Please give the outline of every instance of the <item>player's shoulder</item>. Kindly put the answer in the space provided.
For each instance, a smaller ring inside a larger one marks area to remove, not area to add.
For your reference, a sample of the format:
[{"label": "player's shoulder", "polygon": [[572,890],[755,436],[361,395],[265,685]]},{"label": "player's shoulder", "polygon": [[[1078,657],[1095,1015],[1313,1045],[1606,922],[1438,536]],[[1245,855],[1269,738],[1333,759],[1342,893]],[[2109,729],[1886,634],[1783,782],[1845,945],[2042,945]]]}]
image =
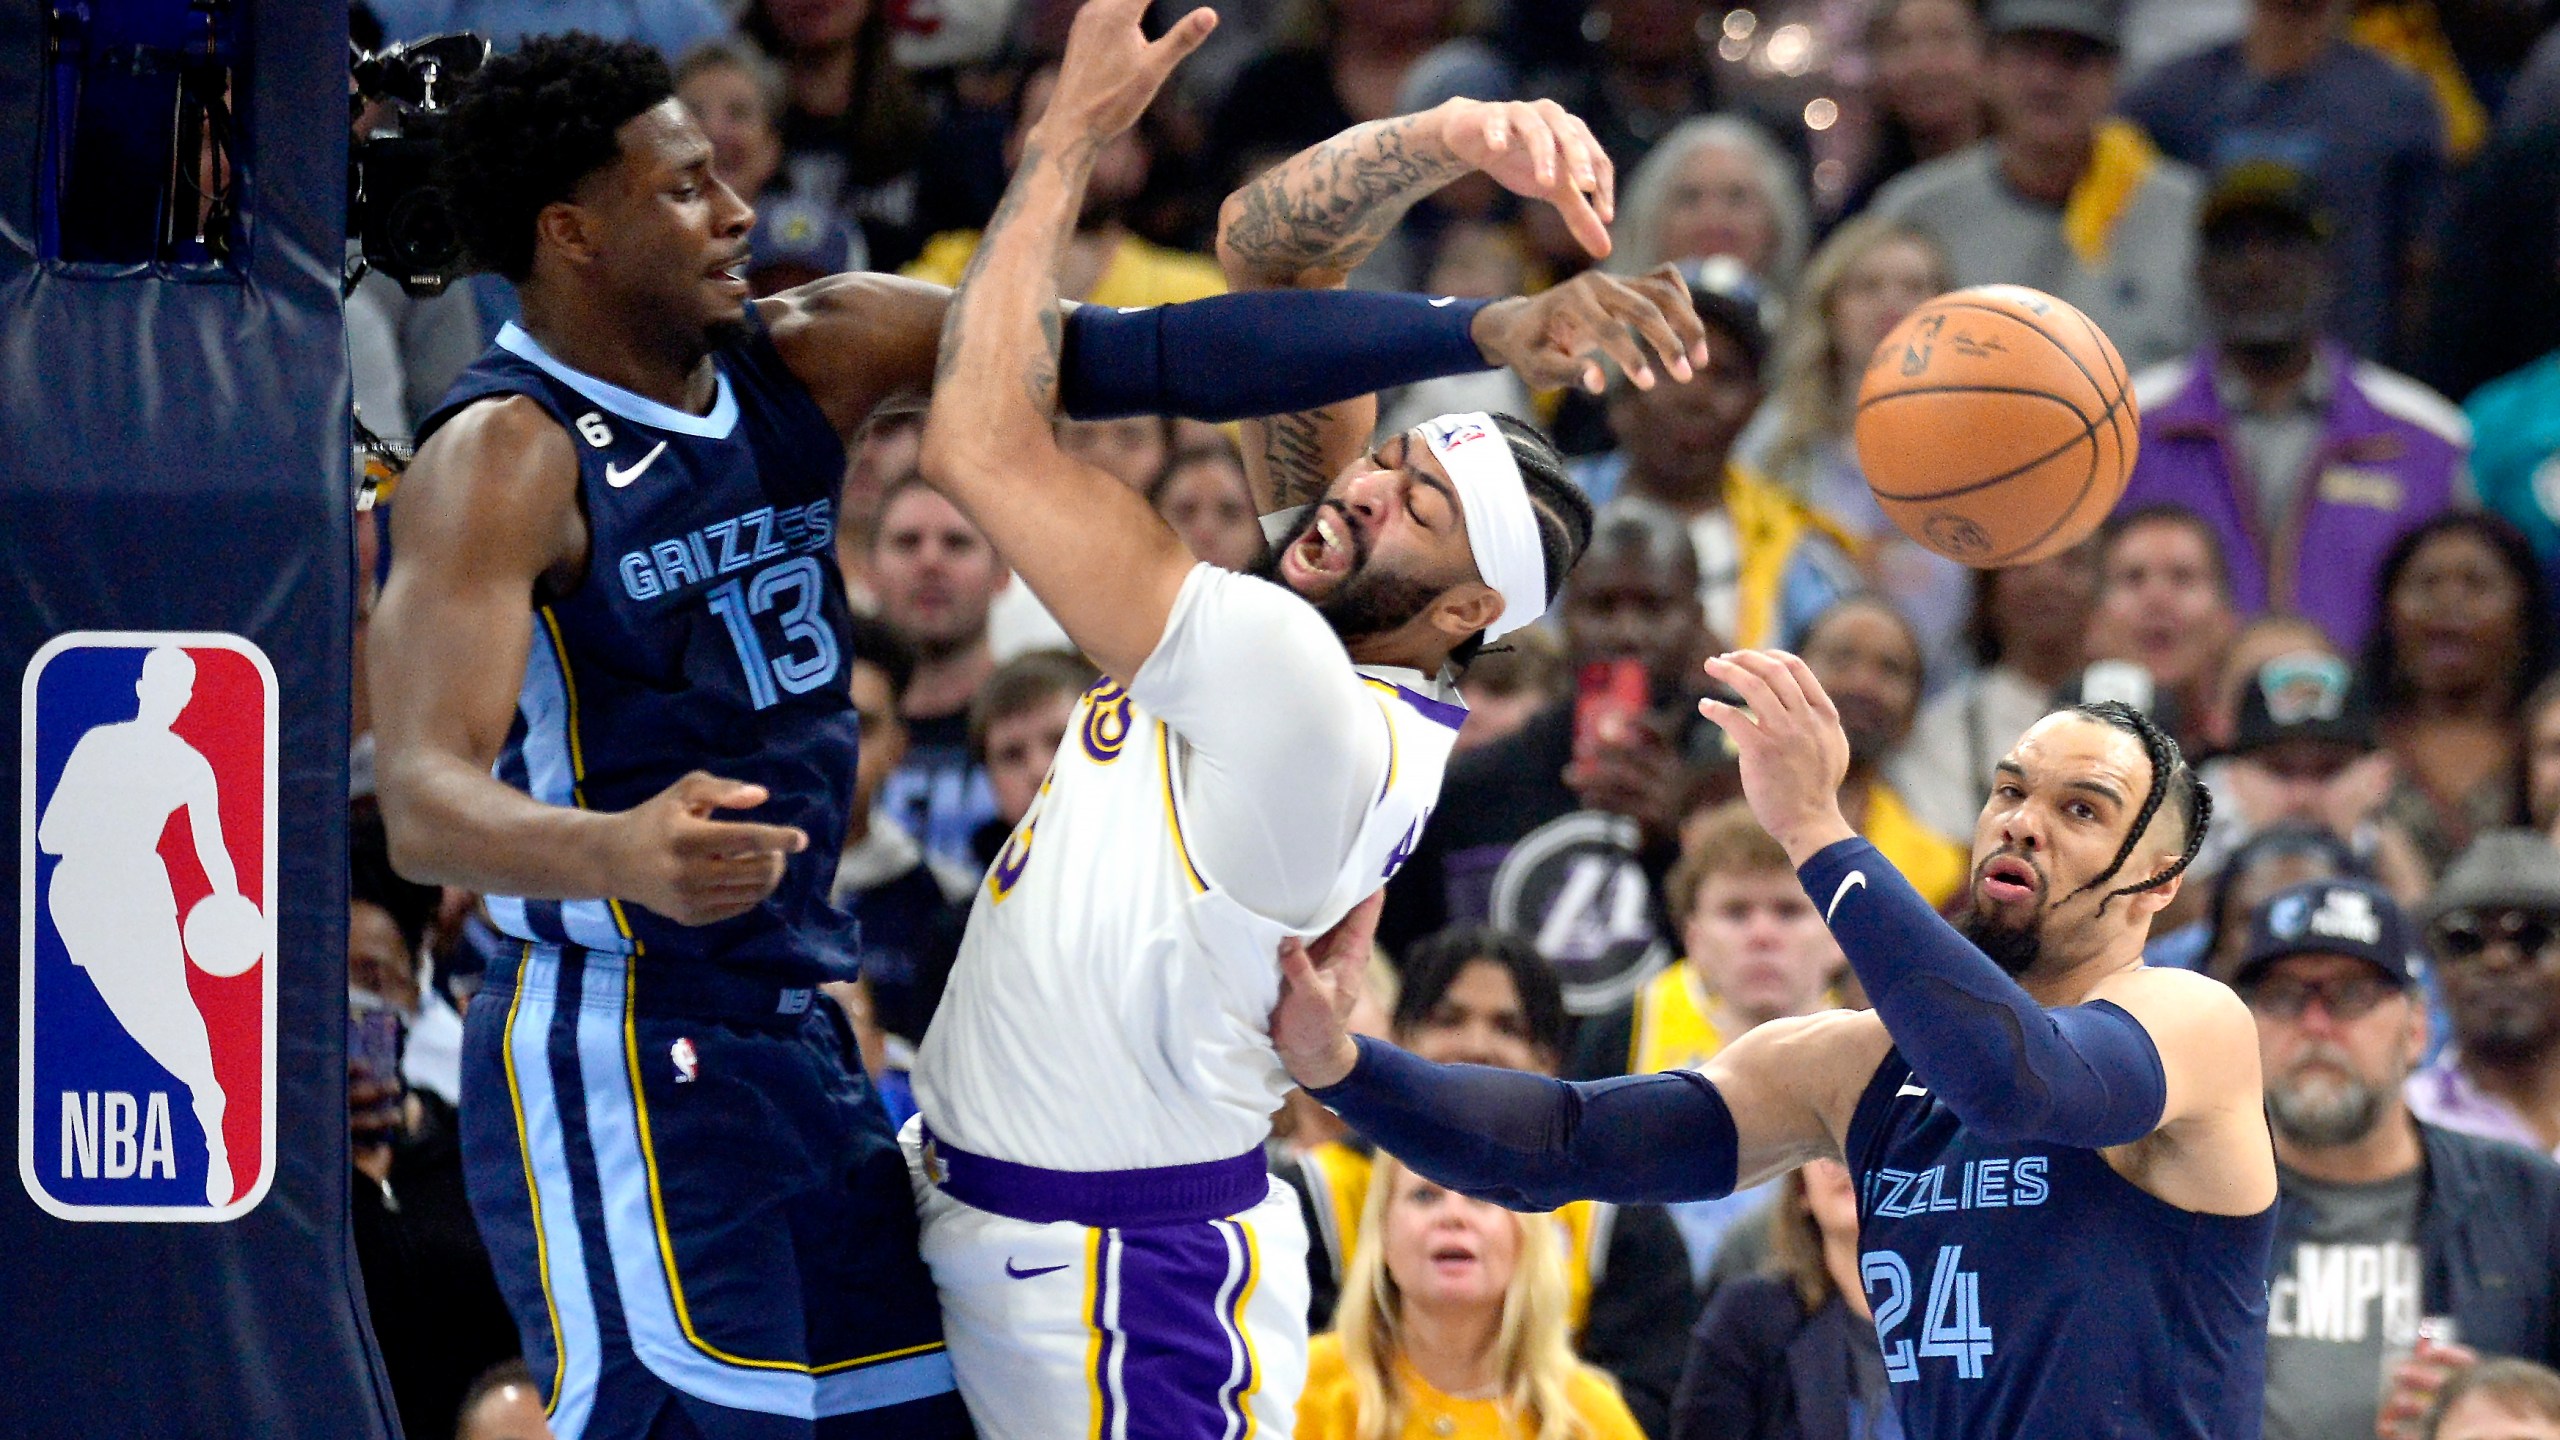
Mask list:
[{"label": "player's shoulder", "polygon": [[2168,1020],[2212,1039],[2244,1039],[2255,1055],[2255,1021],[2245,1002],[2229,985],[2202,973],[2169,966],[2145,964],[2105,977],[2087,998],[2107,1001],[2133,1014],[2158,1040],[2160,1023]]},{"label": "player's shoulder", "polygon": [[551,409],[529,394],[503,391],[467,402],[447,417],[421,445],[402,481],[403,490],[412,490],[418,477],[453,469],[465,477],[498,473],[548,472],[575,475],[578,454],[568,431]]}]

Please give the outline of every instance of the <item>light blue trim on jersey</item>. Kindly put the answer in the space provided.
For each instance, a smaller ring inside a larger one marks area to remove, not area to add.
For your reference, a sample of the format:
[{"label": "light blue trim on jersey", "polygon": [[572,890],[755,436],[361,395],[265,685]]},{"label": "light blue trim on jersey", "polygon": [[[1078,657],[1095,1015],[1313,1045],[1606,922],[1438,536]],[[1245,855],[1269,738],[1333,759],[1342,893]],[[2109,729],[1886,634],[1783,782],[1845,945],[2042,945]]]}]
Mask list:
[{"label": "light blue trim on jersey", "polygon": [[547,1042],[556,1012],[560,964],[557,950],[536,946],[525,961],[518,982],[518,1007],[505,1039],[521,1099],[524,1138],[549,1273],[541,1278],[555,1312],[562,1363],[560,1390],[552,1399],[549,1427],[558,1440],[580,1440],[593,1411],[599,1376],[601,1341],[576,1213],[565,1140]]},{"label": "light blue trim on jersey", "polygon": [[715,365],[716,398],[709,415],[699,416],[668,406],[571,367],[548,352],[512,319],[501,327],[494,344],[531,363],[608,412],[633,422],[678,434],[715,439],[726,438],[734,431],[740,411],[727,374]]},{"label": "light blue trim on jersey", "polygon": [[[549,805],[583,808],[570,749],[568,700],[561,656],[557,653],[549,627],[537,616],[532,622],[533,641],[530,645],[518,705],[526,725],[520,748],[533,798]],[[561,926],[569,941],[589,949],[621,954],[631,953],[632,945],[617,925],[606,901],[599,898],[560,901]],[[514,918],[531,924],[522,911],[523,901],[515,901]],[[533,939],[532,929],[511,932]]]}]

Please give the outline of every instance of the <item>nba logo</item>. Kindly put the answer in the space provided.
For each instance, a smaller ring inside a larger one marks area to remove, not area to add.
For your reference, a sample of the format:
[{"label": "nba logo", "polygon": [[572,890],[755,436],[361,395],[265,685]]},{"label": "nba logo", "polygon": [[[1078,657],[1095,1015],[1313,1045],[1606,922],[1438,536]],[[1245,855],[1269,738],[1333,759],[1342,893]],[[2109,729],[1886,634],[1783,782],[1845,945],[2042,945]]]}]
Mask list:
[{"label": "nba logo", "polygon": [[84,632],[59,635],[37,652],[24,674],[21,711],[19,1169],[25,1189],[48,1214],[74,1221],[223,1221],[247,1213],[266,1193],[274,1172],[277,682],[266,656],[243,637],[220,633]]}]

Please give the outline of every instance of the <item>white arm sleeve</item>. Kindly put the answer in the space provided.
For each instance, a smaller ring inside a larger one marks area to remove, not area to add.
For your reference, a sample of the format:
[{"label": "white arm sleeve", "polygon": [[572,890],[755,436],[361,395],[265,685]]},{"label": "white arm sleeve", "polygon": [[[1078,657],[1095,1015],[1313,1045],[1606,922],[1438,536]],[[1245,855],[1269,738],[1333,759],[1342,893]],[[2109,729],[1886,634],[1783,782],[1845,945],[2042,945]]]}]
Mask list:
[{"label": "white arm sleeve", "polygon": [[1186,745],[1184,832],[1194,861],[1209,880],[1256,914],[1293,927],[1312,926],[1333,889],[1387,772],[1391,751],[1389,721],[1330,628],[1311,606],[1278,585],[1201,564],[1190,571],[1158,645],[1132,680],[1131,695]]}]

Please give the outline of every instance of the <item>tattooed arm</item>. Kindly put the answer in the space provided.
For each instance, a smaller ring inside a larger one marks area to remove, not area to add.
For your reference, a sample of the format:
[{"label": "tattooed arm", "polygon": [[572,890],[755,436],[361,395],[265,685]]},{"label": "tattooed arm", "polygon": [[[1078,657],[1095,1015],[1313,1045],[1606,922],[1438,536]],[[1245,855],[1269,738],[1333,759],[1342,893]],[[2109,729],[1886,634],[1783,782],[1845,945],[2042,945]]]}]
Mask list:
[{"label": "tattooed arm", "polygon": [[[1550,101],[1495,103],[1456,99],[1424,112],[1356,126],[1266,171],[1230,196],[1222,208],[1218,252],[1232,290],[1338,287],[1398,225],[1415,203],[1462,176],[1480,169],[1514,192],[1554,203],[1580,242],[1596,257],[1609,253],[1606,224],[1614,213],[1614,171],[1583,123]],[[1335,474],[1368,446],[1378,415],[1374,396],[1246,424],[1245,458],[1257,501],[1266,512],[1309,503],[1321,496]]]},{"label": "tattooed arm", "polygon": [[1078,644],[1103,669],[1126,683],[1154,649],[1193,561],[1182,542],[1141,497],[1106,473],[1063,454],[1053,440],[1062,332],[1057,273],[1097,152],[1135,120],[1176,62],[1202,42],[1216,21],[1212,11],[1195,10],[1154,43],[1146,42],[1137,24],[1147,0],[1091,0],[1076,15],[1050,107],[1029,133],[1016,172],[949,305],[920,461],[924,476],[972,519]]}]

